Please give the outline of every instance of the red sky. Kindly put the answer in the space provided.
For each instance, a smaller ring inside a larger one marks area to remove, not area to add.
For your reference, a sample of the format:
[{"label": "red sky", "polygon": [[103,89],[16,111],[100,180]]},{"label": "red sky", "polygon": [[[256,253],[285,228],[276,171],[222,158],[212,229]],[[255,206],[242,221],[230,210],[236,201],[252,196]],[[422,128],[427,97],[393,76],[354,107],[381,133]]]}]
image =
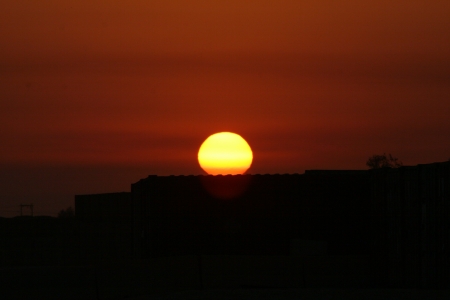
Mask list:
[{"label": "red sky", "polygon": [[232,131],[240,134],[248,141],[254,152],[254,161],[249,173],[301,173],[306,169],[364,169],[367,158],[372,154],[391,153],[408,165],[448,160],[450,155],[450,2],[446,0],[364,1],[355,0],[189,1],[154,0],[150,1],[31,1],[7,0],[0,2],[0,216],[16,215],[20,203],[34,203],[37,214],[55,215],[59,210],[73,204],[73,194],[109,192],[129,190],[130,184],[150,174],[166,175],[203,174],[196,160],[198,148],[207,135],[220,131]]}]

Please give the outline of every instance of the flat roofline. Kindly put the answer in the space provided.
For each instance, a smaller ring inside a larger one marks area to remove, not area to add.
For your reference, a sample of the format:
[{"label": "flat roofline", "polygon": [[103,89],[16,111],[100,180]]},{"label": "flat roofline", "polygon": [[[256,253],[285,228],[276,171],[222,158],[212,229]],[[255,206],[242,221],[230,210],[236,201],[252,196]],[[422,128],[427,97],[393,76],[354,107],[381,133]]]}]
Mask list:
[{"label": "flat roofline", "polygon": [[182,174],[178,175],[157,175],[151,174],[153,175],[148,175],[147,178],[154,178],[159,177],[157,178],[165,177],[163,178],[184,177],[233,177],[260,176],[294,176],[305,175],[301,173],[285,173],[279,174],[281,173],[277,173],[269,174],[271,173],[267,173],[265,174],[235,174],[237,175],[228,174],[222,175],[224,174],[214,175],[207,174],[191,175],[193,174],[187,175]]},{"label": "flat roofline", "polygon": [[314,169],[312,170],[305,170],[305,174],[314,173],[361,173],[369,171],[367,170],[342,170],[336,169],[338,170],[327,169],[323,170],[319,169]]},{"label": "flat roofline", "polygon": [[363,173],[369,170],[328,170],[315,169],[311,170],[305,170],[304,173],[277,173],[255,174],[241,174],[233,175],[229,174],[225,175],[219,174],[221,175],[206,175],[202,174],[198,175],[161,175],[163,176],[151,174],[144,178],[140,180],[151,178],[186,178],[184,177],[192,178],[192,177],[196,178],[200,178],[207,177],[211,178],[218,177],[216,178],[227,177],[246,177],[275,176],[301,176],[306,174],[321,173],[325,173],[336,174],[343,173],[347,174],[354,173]]}]

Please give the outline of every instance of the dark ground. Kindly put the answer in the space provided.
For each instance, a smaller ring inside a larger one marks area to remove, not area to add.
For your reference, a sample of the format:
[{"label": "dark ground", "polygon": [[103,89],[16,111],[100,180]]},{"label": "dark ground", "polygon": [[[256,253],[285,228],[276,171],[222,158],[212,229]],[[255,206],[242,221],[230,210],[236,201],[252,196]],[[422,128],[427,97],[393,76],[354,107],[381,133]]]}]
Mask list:
[{"label": "dark ground", "polygon": [[154,300],[158,299],[165,300],[176,300],[180,299],[193,300],[211,300],[215,299],[224,300],[249,300],[253,299],[276,300],[289,300],[293,299],[312,300],[323,300],[334,299],[357,300],[361,299],[374,300],[395,300],[399,299],[406,300],[438,300],[450,299],[450,290],[442,290],[438,291],[432,290],[396,289],[305,289],[245,289],[211,290],[202,290],[178,292],[151,296],[144,296],[128,299],[139,300]]},{"label": "dark ground", "polygon": [[[227,275],[223,273],[217,274],[208,271],[208,276],[204,280],[203,289],[198,286],[198,277],[187,269],[183,270],[179,265],[191,266],[186,263],[186,258],[178,258],[177,262],[174,258],[166,262],[138,263],[142,268],[126,265],[119,267],[115,266],[79,267],[30,267],[0,268],[0,300],[21,299],[73,299],[116,300],[120,299],[139,300],[201,300],[255,299],[276,300],[302,299],[307,300],[343,299],[348,300],[366,299],[373,300],[391,300],[404,299],[419,300],[450,299],[450,290],[400,289],[370,288],[345,288],[339,285],[333,288],[325,288],[305,286],[296,288],[264,287],[259,288],[249,287],[212,287],[212,284],[223,286],[225,282],[214,280],[214,276]],[[275,277],[282,277],[280,273],[275,271],[270,273]],[[177,270],[169,269],[167,262],[174,266]],[[243,275],[234,274],[238,277]]]}]

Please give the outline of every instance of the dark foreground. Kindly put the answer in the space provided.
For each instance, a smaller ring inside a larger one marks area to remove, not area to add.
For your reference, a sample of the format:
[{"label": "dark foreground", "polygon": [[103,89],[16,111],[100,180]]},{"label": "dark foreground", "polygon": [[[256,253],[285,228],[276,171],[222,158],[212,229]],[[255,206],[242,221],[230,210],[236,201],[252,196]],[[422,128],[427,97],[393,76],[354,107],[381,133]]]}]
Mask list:
[{"label": "dark foreground", "polygon": [[102,299],[118,300],[120,299],[137,300],[226,300],[251,300],[255,299],[272,300],[291,300],[295,299],[308,300],[361,300],[445,300],[450,299],[450,290],[430,290],[408,289],[351,289],[329,288],[277,289],[256,289],[252,288],[232,289],[195,290],[159,293],[132,297],[125,297],[121,296],[117,297],[111,296],[107,298],[100,297],[92,290],[67,290],[63,287],[56,286],[51,288],[47,287],[39,290],[27,290],[26,287],[13,293],[3,294],[1,298],[6,300],[13,299]]},{"label": "dark foreground", "polygon": [[144,296],[128,299],[141,300],[151,300],[155,299],[168,300],[175,300],[182,299],[191,300],[198,299],[207,300],[211,299],[230,300],[234,299],[241,300],[257,299],[274,300],[289,300],[293,299],[312,300],[322,300],[335,299],[356,300],[363,299],[376,300],[380,299],[387,300],[408,299],[415,300],[450,299],[450,290],[425,290],[403,289],[310,289],[306,288],[304,289],[237,289],[188,291],[149,296]]},{"label": "dark foreground", "polygon": [[222,299],[265,299],[269,300],[298,299],[435,299],[450,299],[450,290],[416,289],[389,289],[379,285],[374,278],[369,257],[365,256],[185,256],[181,257],[163,257],[146,260],[126,261],[121,262],[101,261],[94,265],[74,266],[21,266],[0,268],[0,300],[17,299],[93,299],[97,300],[130,299],[138,300],[151,299]]}]

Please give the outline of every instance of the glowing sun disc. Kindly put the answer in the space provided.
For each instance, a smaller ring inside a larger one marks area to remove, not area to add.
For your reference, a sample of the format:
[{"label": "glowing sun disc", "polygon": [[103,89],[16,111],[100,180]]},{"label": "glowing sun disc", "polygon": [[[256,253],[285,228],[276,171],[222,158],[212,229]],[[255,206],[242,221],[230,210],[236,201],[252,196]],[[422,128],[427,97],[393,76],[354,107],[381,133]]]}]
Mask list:
[{"label": "glowing sun disc", "polygon": [[229,132],[220,132],[210,136],[204,141],[199,150],[198,155],[198,160],[202,169],[209,174],[214,175],[225,175],[229,174],[233,175],[245,173],[251,165],[253,158],[253,154],[249,145],[240,135]]}]

